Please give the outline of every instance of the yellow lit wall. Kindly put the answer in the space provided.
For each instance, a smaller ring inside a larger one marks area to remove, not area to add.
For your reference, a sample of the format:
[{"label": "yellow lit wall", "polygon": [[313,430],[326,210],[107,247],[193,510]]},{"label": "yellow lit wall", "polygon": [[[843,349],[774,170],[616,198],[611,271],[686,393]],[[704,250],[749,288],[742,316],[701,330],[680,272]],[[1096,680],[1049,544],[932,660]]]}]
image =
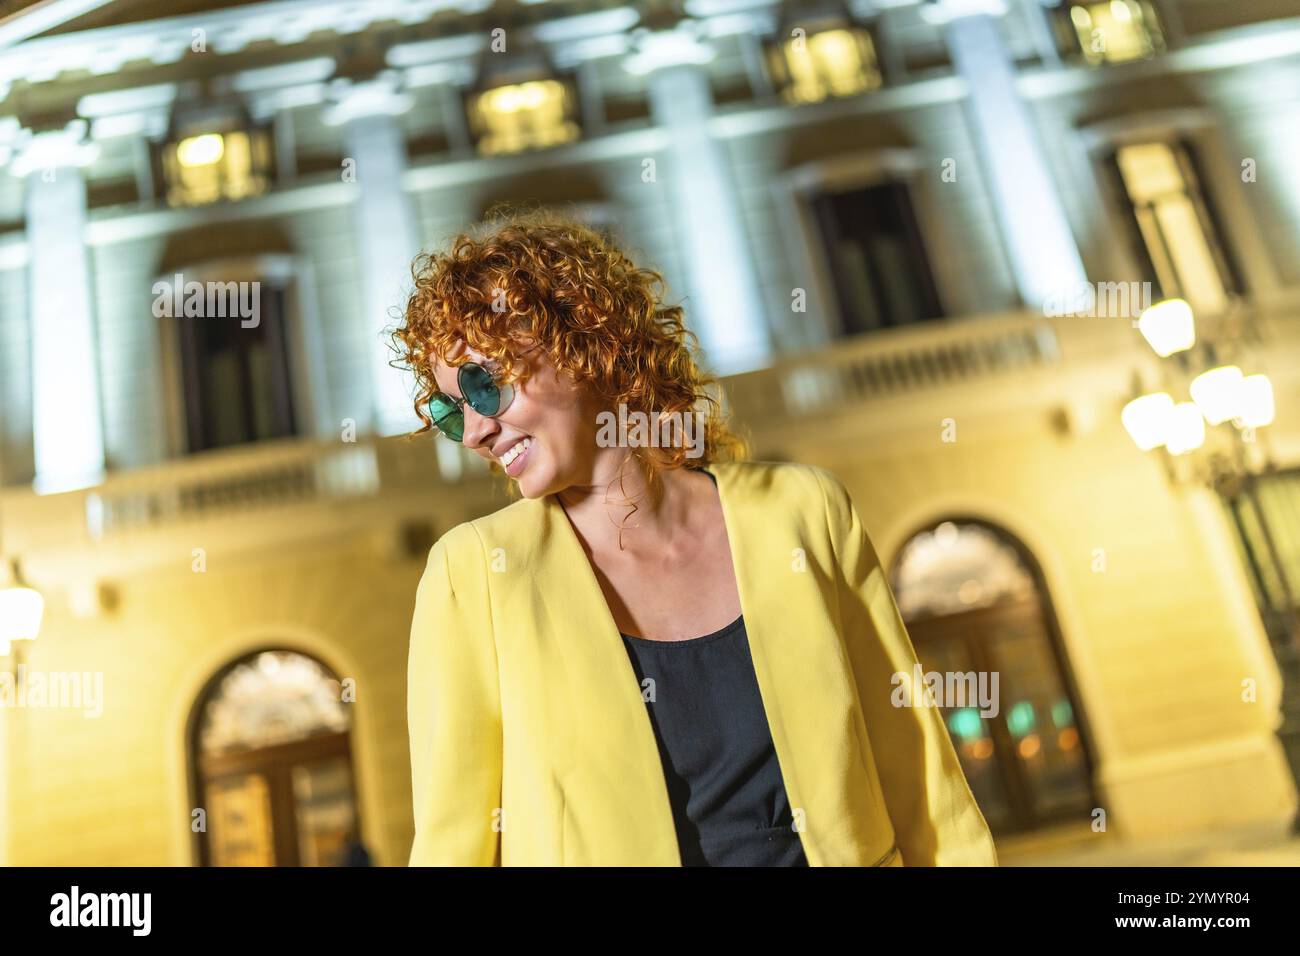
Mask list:
[{"label": "yellow lit wall", "polygon": [[357,689],[351,747],[364,840],[378,865],[404,865],[412,834],[405,704],[407,633],[422,561],[390,563],[359,537],[300,548],[242,554],[209,553],[206,572],[193,573],[189,548],[158,555],[173,565],[121,580],[118,612],[87,619],[75,617],[62,597],[52,601],[45,628],[26,661],[31,670],[102,670],[104,677],[103,716],[88,719],[78,710],[25,708],[0,712],[0,726],[6,725],[10,764],[10,865],[189,865],[198,859],[189,832],[194,800],[188,782],[186,724],[203,686],[222,666],[249,651],[269,645],[292,648],[316,656],[343,678],[354,677]]}]

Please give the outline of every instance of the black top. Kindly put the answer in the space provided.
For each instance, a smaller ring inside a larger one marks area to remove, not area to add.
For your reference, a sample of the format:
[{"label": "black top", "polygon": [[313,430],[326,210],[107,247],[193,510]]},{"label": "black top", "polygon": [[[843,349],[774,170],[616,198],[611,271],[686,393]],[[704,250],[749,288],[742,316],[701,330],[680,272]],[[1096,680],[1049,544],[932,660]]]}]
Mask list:
[{"label": "black top", "polygon": [[642,689],[653,687],[653,699],[646,702],[661,756],[683,864],[689,866],[807,866],[798,833],[793,828],[790,808],[756,678],[742,615],[719,631],[691,639],[667,642],[622,635]]}]

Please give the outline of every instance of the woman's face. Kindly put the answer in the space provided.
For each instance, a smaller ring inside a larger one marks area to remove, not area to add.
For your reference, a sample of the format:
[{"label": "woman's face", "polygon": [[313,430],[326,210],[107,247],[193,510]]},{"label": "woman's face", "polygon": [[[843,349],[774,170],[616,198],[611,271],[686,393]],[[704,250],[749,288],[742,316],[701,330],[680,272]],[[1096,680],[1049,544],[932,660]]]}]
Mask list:
[{"label": "woman's face", "polygon": [[[592,485],[596,454],[597,416],[601,408],[592,396],[566,376],[560,376],[539,347],[521,357],[531,373],[524,383],[515,383],[515,396],[505,411],[494,418],[485,418],[465,403],[463,445],[488,460],[498,462],[517,483],[523,497],[533,499],[561,491],[573,485]],[[458,362],[463,356],[494,371],[496,364],[460,342],[444,361],[435,363],[434,376],[440,392],[462,399],[457,379]],[[507,466],[500,460],[523,442],[528,442]]]}]

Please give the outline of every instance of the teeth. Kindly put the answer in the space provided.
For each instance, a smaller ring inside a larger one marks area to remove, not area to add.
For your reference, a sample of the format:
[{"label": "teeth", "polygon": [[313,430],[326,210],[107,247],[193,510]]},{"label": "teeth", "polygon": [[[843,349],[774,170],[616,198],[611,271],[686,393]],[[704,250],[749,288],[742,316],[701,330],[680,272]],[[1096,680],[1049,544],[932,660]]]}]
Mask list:
[{"label": "teeth", "polygon": [[531,445],[531,439],[527,438],[522,440],[510,449],[500,458],[503,465],[508,466]]}]

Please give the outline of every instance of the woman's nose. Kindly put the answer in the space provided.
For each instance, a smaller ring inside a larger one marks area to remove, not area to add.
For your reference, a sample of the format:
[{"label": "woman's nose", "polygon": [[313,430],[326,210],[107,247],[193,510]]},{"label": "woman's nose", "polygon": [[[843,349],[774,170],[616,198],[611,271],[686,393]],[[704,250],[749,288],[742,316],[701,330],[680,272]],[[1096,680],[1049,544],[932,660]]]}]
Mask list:
[{"label": "woman's nose", "polygon": [[481,415],[466,404],[463,411],[465,423],[465,430],[461,439],[466,448],[477,449],[499,431],[499,426],[494,419]]}]

